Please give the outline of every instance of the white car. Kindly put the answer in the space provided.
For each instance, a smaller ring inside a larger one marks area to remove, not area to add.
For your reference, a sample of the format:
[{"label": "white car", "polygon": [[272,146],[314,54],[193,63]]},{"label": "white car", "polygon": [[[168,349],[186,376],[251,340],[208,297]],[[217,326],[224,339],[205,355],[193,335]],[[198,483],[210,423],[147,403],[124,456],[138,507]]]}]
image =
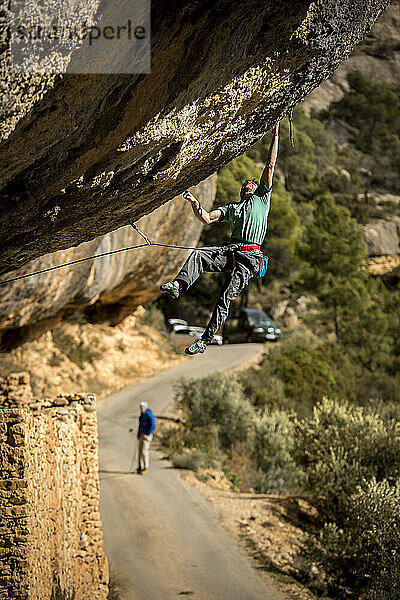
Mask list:
[{"label": "white car", "polygon": [[[187,325],[177,324],[174,327],[173,333],[176,335],[187,335],[187,336],[200,338],[204,332],[205,328],[201,327]],[[223,345],[223,337],[220,335],[215,335],[213,341],[210,343],[213,345]]]},{"label": "white car", "polygon": [[182,327],[188,327],[189,324],[186,320],[177,318],[171,318],[167,320],[167,324],[168,328],[171,332],[174,332]]}]

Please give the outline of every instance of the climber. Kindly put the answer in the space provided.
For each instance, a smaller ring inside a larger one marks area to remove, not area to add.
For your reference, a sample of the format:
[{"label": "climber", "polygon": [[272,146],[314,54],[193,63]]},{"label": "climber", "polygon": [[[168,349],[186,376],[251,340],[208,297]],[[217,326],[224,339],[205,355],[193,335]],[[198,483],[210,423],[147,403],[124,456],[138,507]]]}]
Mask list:
[{"label": "climber", "polygon": [[187,190],[182,196],[191,204],[194,215],[202,224],[212,224],[217,222],[228,221],[231,227],[231,240],[224,245],[197,249],[192,252],[175,279],[160,286],[161,291],[166,292],[176,300],[182,291],[186,291],[203,272],[228,272],[212,314],[211,318],[200,339],[185,349],[185,353],[191,355],[203,353],[218,329],[227,318],[231,303],[247,286],[251,277],[258,274],[265,259],[260,249],[266,234],[273,175],[278,153],[279,121],[274,127],[273,136],[269,150],[268,159],[259,184],[254,180],[246,180],[241,187],[240,200],[226,204],[210,212],[201,207],[199,201]]}]

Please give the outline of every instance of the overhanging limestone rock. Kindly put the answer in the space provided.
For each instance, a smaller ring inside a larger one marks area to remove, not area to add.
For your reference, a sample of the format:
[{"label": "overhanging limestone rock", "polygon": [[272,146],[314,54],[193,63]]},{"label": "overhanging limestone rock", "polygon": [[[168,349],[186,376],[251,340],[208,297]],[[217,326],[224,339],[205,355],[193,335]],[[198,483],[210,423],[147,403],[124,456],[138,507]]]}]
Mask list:
[{"label": "overhanging limestone rock", "polygon": [[[85,311],[92,321],[106,321],[115,325],[132,312],[138,305],[151,300],[159,294],[159,285],[177,272],[187,255],[188,251],[153,246],[111,255],[21,280],[1,286],[0,319],[0,350],[7,350],[23,342],[38,336],[48,329],[54,327],[63,316],[74,311]],[[193,214],[189,204],[181,196],[160,207],[136,223],[155,242],[192,246],[196,246],[202,227]],[[142,243],[142,239],[129,225],[74,248],[43,256],[18,270],[14,275],[32,272],[74,260]],[[206,209],[211,209],[216,189],[216,174],[190,189]]]},{"label": "overhanging limestone rock", "polygon": [[187,187],[201,181],[231,159],[240,154],[332,72],[359,40],[363,38],[387,4],[386,0],[267,1],[263,2],[224,0],[185,2],[152,1],[152,72],[145,76],[65,76],[44,84],[45,93],[29,95],[31,109],[21,118],[3,146],[0,163],[2,187],[0,230],[0,273],[10,271],[43,254],[70,247],[116,229],[150,212],[180,193]]}]

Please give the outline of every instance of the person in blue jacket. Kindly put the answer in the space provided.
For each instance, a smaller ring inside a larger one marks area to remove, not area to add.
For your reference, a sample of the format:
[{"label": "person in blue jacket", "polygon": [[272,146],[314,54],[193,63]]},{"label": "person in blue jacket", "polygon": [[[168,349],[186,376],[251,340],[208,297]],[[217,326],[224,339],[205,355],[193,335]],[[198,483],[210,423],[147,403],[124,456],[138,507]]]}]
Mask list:
[{"label": "person in blue jacket", "polygon": [[149,465],[150,447],[153,437],[153,433],[156,428],[156,420],[154,415],[148,407],[148,402],[140,402],[140,413],[138,431],[137,435],[139,447],[138,458],[139,466],[138,464],[137,474],[146,475]]}]

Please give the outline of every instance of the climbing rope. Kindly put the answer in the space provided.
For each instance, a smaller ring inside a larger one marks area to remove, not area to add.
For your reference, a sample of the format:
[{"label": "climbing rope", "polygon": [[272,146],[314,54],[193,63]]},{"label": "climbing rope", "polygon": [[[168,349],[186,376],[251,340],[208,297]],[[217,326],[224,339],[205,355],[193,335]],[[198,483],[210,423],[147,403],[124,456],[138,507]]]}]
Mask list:
[{"label": "climbing rope", "polygon": [[92,260],[106,256],[150,246],[156,246],[168,248],[190,250],[199,250],[199,248],[190,246],[183,246],[158,243],[150,241],[148,237],[135,226],[134,224],[130,223],[133,228],[145,239],[146,243],[126,247],[74,260],[57,265],[14,277],[6,280],[0,281],[0,285],[3,285],[34,276],[81,263],[87,261]]}]

